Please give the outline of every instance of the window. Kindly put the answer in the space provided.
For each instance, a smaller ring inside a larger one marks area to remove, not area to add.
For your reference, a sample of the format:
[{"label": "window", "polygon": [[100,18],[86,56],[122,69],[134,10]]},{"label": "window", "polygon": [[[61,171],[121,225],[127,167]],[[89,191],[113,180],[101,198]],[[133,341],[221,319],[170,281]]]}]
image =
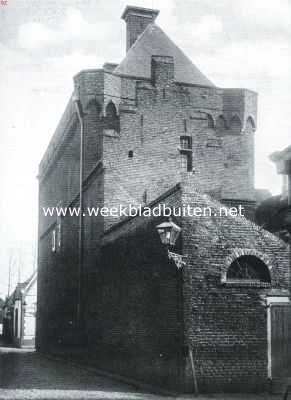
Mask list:
[{"label": "window", "polygon": [[181,167],[183,171],[190,172],[192,171],[192,153],[188,154],[181,153]]},{"label": "window", "polygon": [[133,158],[133,152],[131,149],[128,153],[128,158]]},{"label": "window", "polygon": [[271,280],[268,268],[265,263],[255,256],[251,255],[246,255],[240,257],[233,261],[228,270],[226,277],[226,281],[233,283],[245,282],[265,283],[270,283]]},{"label": "window", "polygon": [[185,119],[183,121],[184,127],[184,131],[186,134],[187,130],[187,120]]},{"label": "window", "polygon": [[189,136],[181,136],[180,139],[180,148],[183,150],[188,150],[192,151],[192,138]]},{"label": "window", "polygon": [[192,170],[192,138],[189,136],[181,136],[180,139],[180,145],[181,163],[181,167],[183,171],[191,172]]},{"label": "window", "polygon": [[52,231],[51,242],[51,248],[52,252],[56,252],[56,231],[54,230]]}]

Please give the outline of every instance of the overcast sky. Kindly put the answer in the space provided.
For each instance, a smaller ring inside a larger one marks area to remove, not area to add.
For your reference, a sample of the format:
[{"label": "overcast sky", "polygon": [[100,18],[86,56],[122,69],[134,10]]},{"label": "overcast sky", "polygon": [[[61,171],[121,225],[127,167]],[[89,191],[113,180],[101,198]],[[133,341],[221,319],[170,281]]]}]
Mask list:
[{"label": "overcast sky", "polygon": [[[13,254],[13,284],[18,280],[18,264],[21,268],[21,279],[26,279],[33,269],[33,251],[37,228],[37,173],[38,165],[72,91],[72,76],[82,69],[101,67],[104,62],[120,62],[125,54],[125,24],[120,18],[127,1],[123,0],[8,0],[8,5],[0,5],[0,183],[1,190],[0,207],[0,229],[0,297],[7,293],[9,255]],[[258,129],[256,133],[256,186],[277,193],[280,189],[280,180],[267,156],[272,152],[291,144],[291,37],[291,0],[131,0],[130,4],[161,9],[157,22],[166,33],[179,45],[194,62],[217,86],[249,88],[259,93]]]}]

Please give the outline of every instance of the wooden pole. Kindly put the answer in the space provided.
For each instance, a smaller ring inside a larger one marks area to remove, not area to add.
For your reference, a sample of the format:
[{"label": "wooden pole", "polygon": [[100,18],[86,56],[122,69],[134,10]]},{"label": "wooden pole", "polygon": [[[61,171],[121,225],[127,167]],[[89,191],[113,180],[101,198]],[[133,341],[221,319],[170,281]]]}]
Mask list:
[{"label": "wooden pole", "polygon": [[191,365],[192,374],[194,386],[194,390],[195,394],[198,394],[199,392],[198,386],[196,373],[194,361],[193,354],[193,350],[189,345],[189,354]]}]

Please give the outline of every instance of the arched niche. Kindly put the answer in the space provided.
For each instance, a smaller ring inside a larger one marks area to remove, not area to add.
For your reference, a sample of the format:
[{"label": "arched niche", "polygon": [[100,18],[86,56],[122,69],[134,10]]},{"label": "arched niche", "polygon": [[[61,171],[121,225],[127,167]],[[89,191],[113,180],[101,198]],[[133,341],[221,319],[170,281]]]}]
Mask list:
[{"label": "arched niche", "polygon": [[221,134],[227,129],[227,125],[226,120],[223,115],[221,115],[217,118],[216,122],[216,126],[217,132]]},{"label": "arched niche", "polygon": [[105,125],[106,129],[114,130],[119,132],[119,117],[117,111],[117,109],[113,101],[109,101],[105,108],[105,119],[104,117]]},{"label": "arched niche", "polygon": [[242,124],[240,118],[236,115],[235,115],[231,118],[230,123],[230,127],[231,133],[238,134],[240,134],[242,130]]},{"label": "arched niche", "polygon": [[245,130],[248,134],[249,133],[254,132],[256,130],[256,126],[254,118],[252,116],[248,116],[247,121],[246,119]]},{"label": "arched niche", "polygon": [[208,114],[207,115],[207,125],[209,129],[214,129],[215,127],[215,123],[213,118],[212,115]]}]

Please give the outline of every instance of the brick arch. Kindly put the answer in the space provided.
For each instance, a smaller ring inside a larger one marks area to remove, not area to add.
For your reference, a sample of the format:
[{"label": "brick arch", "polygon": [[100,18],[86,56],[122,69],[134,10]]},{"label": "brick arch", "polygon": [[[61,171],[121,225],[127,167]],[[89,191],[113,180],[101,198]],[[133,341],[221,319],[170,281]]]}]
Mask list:
[{"label": "brick arch", "polygon": [[227,272],[231,264],[237,259],[243,256],[253,256],[257,258],[265,264],[268,269],[270,276],[272,282],[272,277],[273,265],[269,257],[266,255],[254,249],[253,249],[236,248],[232,250],[231,254],[226,257],[223,267],[223,270],[221,276],[221,282],[224,283],[227,281],[226,276],[227,276]]}]

